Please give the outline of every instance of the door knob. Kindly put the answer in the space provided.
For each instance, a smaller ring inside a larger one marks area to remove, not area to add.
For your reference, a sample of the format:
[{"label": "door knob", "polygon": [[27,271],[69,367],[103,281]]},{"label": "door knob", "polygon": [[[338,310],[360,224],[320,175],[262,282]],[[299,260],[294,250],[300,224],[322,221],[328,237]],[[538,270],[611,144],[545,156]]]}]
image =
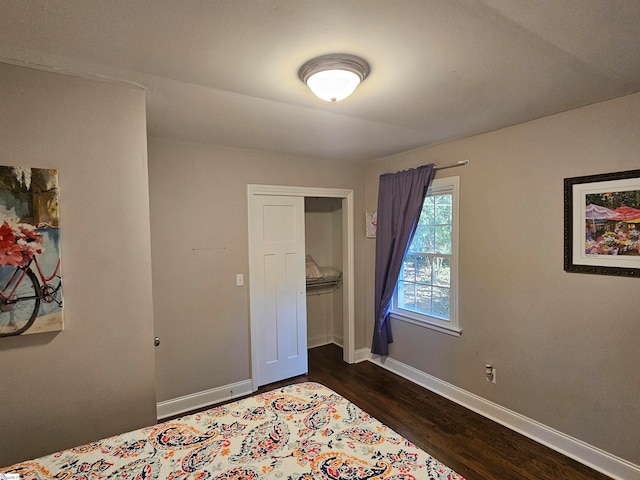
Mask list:
[{"label": "door knob", "polygon": [[160,341],[159,337],[155,337],[154,341],[154,345],[157,347],[160,345]]}]

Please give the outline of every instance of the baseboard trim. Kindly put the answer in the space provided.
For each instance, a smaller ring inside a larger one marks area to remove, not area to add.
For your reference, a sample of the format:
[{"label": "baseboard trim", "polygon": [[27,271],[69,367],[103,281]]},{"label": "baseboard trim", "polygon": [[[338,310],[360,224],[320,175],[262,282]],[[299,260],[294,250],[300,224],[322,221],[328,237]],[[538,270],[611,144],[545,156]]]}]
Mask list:
[{"label": "baseboard trim", "polygon": [[253,393],[251,380],[246,380],[224,386],[160,402],[157,403],[157,416],[158,420],[164,419],[187,412],[195,410],[235,398],[240,397]]},{"label": "baseboard trim", "polygon": [[342,348],[343,348],[342,336],[325,335],[321,336],[312,337],[307,340],[307,348],[309,349],[318,347],[330,344],[334,344]]},{"label": "baseboard trim", "polygon": [[[359,349],[355,351],[355,363],[360,363],[360,362],[369,360],[372,361],[372,355],[370,349],[366,348],[362,349]],[[378,362],[373,362],[376,363]]]},{"label": "baseboard trim", "polygon": [[319,335],[312,337],[308,338],[307,343],[307,348],[314,348],[322,346],[333,343],[333,337],[330,335]]},{"label": "baseboard trim", "polygon": [[577,461],[617,480],[640,480],[640,466],[634,464],[520,414],[439,379],[422,371],[391,358],[372,355],[368,349],[363,349],[356,352],[357,361],[368,360],[421,386],[461,405],[502,425]]}]

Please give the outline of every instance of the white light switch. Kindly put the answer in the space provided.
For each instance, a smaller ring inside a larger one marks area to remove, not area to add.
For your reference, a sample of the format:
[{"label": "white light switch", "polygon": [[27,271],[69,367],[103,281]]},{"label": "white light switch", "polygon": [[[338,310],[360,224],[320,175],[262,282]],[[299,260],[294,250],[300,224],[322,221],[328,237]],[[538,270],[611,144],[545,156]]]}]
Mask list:
[{"label": "white light switch", "polygon": [[236,285],[239,286],[243,286],[244,284],[244,278],[243,274],[237,274],[236,277]]}]

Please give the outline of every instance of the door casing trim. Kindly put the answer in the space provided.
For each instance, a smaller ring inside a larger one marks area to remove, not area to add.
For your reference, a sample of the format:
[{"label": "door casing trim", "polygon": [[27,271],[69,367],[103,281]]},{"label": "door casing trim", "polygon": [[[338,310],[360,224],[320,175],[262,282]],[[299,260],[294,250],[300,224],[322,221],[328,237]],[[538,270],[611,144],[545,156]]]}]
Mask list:
[{"label": "door casing trim", "polygon": [[[343,322],[343,360],[350,364],[355,362],[355,317],[354,282],[354,194],[352,189],[342,189],[315,187],[283,186],[272,185],[247,184],[248,208],[249,258],[252,259],[253,246],[251,222],[255,196],[266,196],[270,195],[281,196],[342,198],[343,261],[343,318],[347,320]],[[250,323],[251,357],[253,391],[257,390],[256,381],[253,372],[257,372],[257,355],[255,355],[255,349],[258,339],[254,337],[256,330],[251,313],[251,293],[253,288],[251,270],[251,262],[249,262]]]}]

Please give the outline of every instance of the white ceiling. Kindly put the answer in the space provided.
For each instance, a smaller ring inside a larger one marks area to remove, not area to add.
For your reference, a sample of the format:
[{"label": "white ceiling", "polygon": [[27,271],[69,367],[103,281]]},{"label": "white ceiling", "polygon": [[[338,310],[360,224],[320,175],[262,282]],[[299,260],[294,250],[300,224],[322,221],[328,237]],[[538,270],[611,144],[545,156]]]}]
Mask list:
[{"label": "white ceiling", "polygon": [[[485,132],[600,101],[640,91],[640,0],[63,0],[0,0],[0,60],[36,64],[87,75],[98,75],[140,83],[148,89],[148,126],[150,135],[323,158],[358,160],[378,158],[422,146]],[[350,99],[331,105],[315,99],[297,76],[298,67],[313,56],[334,52],[351,53],[367,59],[372,72]]]}]

